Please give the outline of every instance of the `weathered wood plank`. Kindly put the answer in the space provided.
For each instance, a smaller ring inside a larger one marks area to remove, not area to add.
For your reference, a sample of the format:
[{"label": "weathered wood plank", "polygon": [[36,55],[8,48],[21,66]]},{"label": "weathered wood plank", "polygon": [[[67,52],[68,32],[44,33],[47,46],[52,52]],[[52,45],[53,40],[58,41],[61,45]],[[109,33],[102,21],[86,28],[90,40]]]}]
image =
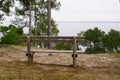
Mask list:
[{"label": "weathered wood plank", "polygon": [[[52,37],[29,37],[31,38],[31,42],[72,42],[74,37],[71,36],[72,37],[68,36],[69,37],[61,36],[52,36],[54,37],[50,36]],[[84,38],[82,37],[75,37],[76,38],[76,42],[79,42],[84,41]],[[24,37],[20,37],[20,41],[25,42],[27,41],[27,37],[23,36]]]},{"label": "weathered wood plank", "polygon": [[[31,54],[32,52],[37,53],[73,53],[73,51],[71,50],[31,50]],[[23,52],[27,53],[27,50],[23,50]],[[77,53],[81,53],[83,52],[77,51],[75,52]]]}]

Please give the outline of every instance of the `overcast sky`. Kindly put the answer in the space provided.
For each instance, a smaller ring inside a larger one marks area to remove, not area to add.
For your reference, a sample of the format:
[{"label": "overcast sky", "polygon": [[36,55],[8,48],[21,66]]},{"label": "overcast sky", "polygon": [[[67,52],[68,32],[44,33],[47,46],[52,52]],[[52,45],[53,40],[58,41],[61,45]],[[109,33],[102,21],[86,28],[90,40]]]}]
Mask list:
[{"label": "overcast sky", "polygon": [[119,0],[57,0],[61,2],[61,6],[59,11],[52,10],[52,17],[57,21],[120,21],[120,5]]},{"label": "overcast sky", "polygon": [[60,23],[63,22],[78,22],[83,21],[81,22],[86,21],[95,21],[102,22],[100,21],[104,22],[105,21],[110,22],[112,21],[117,22],[115,21],[120,22],[120,5],[119,0],[57,0],[61,2],[61,6],[59,11],[52,10],[52,16],[58,23],[58,27],[60,31],[60,34],[58,35],[68,35],[66,36],[74,35],[72,36],[77,35],[78,32],[87,30],[88,29],[92,28],[97,27],[101,29],[106,32],[107,32],[111,29],[114,29],[119,31],[120,29],[120,24],[118,23],[105,23],[107,24],[95,23],[97,24],[93,23],[94,24],[90,23],[91,24],[87,23],[83,24],[84,23]]},{"label": "overcast sky", "polygon": [[[116,22],[114,21],[120,22],[120,5],[119,0],[56,0],[61,2],[61,6],[59,11],[52,10],[52,18],[54,18],[54,20],[58,22],[58,26],[58,27],[60,31],[60,35],[75,35],[79,32],[83,30],[86,30],[90,28],[96,27],[96,26],[96,25],[84,24],[84,25],[73,23],[75,24],[67,23],[68,24],[59,23],[60,22],[70,22],[68,21],[72,22],[89,21],[103,21],[101,22],[106,21],[112,21]],[[98,27],[104,30],[110,30],[112,28],[118,30],[120,30],[120,25],[119,23],[114,25],[113,24],[109,25],[111,24],[101,25],[97,25],[97,26]],[[2,24],[6,25],[9,25],[10,24],[9,20],[14,18],[12,16],[11,18],[7,18],[7,20]],[[25,28],[25,31],[26,32],[29,32],[27,31],[26,30]],[[68,30],[69,28],[69,32]]]},{"label": "overcast sky", "polygon": [[[60,21],[120,21],[120,5],[119,0],[58,0],[56,1],[60,1],[61,5],[60,10],[58,11],[52,10],[52,16],[55,20],[55,21],[59,22]],[[5,24],[9,24],[10,19],[13,19],[13,17],[11,17],[7,19],[4,23]]]}]

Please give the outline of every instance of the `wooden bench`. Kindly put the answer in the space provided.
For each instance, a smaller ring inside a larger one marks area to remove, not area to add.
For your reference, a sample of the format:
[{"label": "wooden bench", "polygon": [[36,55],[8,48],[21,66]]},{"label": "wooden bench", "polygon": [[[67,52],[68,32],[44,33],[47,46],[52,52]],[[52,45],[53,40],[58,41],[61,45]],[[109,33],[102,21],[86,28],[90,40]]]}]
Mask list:
[{"label": "wooden bench", "polygon": [[[28,62],[33,62],[33,59],[34,53],[72,53],[73,62],[73,66],[76,67],[77,66],[76,63],[76,59],[78,55],[76,54],[81,52],[79,50],[78,52],[76,46],[77,48],[77,42],[85,41],[84,40],[84,38],[83,37],[79,37],[67,36],[59,36],[55,37],[57,36],[45,37],[47,36],[43,37],[37,37],[23,36],[24,37],[20,37],[20,40],[27,43],[27,51],[25,51],[27,56],[28,56]],[[69,50],[63,50],[65,51],[61,50],[32,50],[31,47],[31,43],[33,43],[34,42],[49,42],[47,43],[56,42],[67,42],[72,43],[73,47],[73,50],[67,51]]]}]

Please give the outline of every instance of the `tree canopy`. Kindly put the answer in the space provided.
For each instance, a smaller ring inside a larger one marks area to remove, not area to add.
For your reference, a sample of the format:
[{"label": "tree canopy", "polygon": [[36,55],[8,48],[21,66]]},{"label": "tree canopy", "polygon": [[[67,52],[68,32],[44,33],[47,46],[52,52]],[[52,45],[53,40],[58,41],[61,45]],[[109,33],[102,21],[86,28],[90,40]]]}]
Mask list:
[{"label": "tree canopy", "polygon": [[[21,29],[25,27],[29,27],[29,20],[28,15],[29,17],[30,4],[31,2],[31,6],[32,22],[32,31],[33,35],[38,36],[46,36],[47,32],[48,32],[47,19],[47,0],[1,0],[0,3],[0,16],[1,20],[3,15],[4,17],[3,13],[9,15],[11,9],[10,8],[10,7],[14,7],[13,10],[15,7],[15,13],[14,15],[16,16],[14,20],[12,21],[14,25],[15,24],[16,25]],[[59,32],[58,28],[57,30],[57,25],[53,18],[51,20],[51,29],[52,35],[53,35],[57,36]],[[59,10],[61,3],[56,0],[51,0],[51,9],[58,10]],[[9,36],[8,34],[9,28],[10,30],[9,26],[5,27],[7,26],[1,26],[1,31],[4,36],[5,38],[5,36]],[[16,3],[16,1],[19,6],[15,6]],[[13,34],[11,31],[9,34]]]},{"label": "tree canopy", "polygon": [[89,53],[97,53],[112,52],[119,52],[120,48],[120,31],[118,31],[111,29],[110,32],[109,31],[106,35],[105,32],[100,30],[101,29],[95,28],[94,29],[90,29],[84,32],[80,33],[78,33],[79,35],[77,36],[81,36],[82,33],[82,35],[85,39],[85,41],[86,42],[82,43],[82,45],[87,47],[86,51],[84,52]]},{"label": "tree canopy", "polygon": [[[23,0],[19,0],[21,5],[21,7],[16,7],[16,14],[18,15],[17,17],[17,18],[21,18],[19,17],[18,16],[22,16],[24,18],[27,14],[28,16],[29,10],[30,7],[29,6],[29,1],[31,2],[32,19],[32,23],[35,25],[32,25],[32,31],[33,35],[35,35],[39,36],[47,34],[48,27],[47,24],[47,0]],[[57,35],[59,31],[57,28],[57,25],[55,21],[53,20],[55,19],[51,19],[51,25],[52,29],[51,27],[52,31],[51,29],[53,35]],[[61,3],[56,0],[51,0],[51,9],[59,10]],[[16,19],[16,21],[19,20],[21,19]],[[22,21],[24,21],[23,19]]]},{"label": "tree canopy", "polygon": [[10,11],[10,7],[13,7],[14,5],[14,0],[0,0],[0,19],[1,21],[4,15],[9,15]]}]

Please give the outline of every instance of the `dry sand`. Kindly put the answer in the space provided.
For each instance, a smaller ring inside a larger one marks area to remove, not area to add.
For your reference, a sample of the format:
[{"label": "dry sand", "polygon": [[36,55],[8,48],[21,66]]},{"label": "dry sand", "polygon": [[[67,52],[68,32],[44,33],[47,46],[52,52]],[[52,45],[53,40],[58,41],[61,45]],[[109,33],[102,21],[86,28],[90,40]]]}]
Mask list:
[{"label": "dry sand", "polygon": [[[104,67],[115,66],[120,67],[120,54],[118,53],[111,54],[107,53],[109,54],[90,54],[92,55],[88,54],[78,54],[77,60],[77,64],[78,66],[93,67]],[[71,53],[56,53],[58,54],[53,53],[53,56],[49,56],[48,54],[50,53],[35,53],[34,58],[34,62],[45,64],[51,64],[66,65],[70,65],[72,64],[72,60]],[[4,45],[0,46],[0,62],[16,61],[27,61],[27,58],[24,52],[22,51],[27,48],[24,46],[13,46],[15,45],[3,46]]]}]

